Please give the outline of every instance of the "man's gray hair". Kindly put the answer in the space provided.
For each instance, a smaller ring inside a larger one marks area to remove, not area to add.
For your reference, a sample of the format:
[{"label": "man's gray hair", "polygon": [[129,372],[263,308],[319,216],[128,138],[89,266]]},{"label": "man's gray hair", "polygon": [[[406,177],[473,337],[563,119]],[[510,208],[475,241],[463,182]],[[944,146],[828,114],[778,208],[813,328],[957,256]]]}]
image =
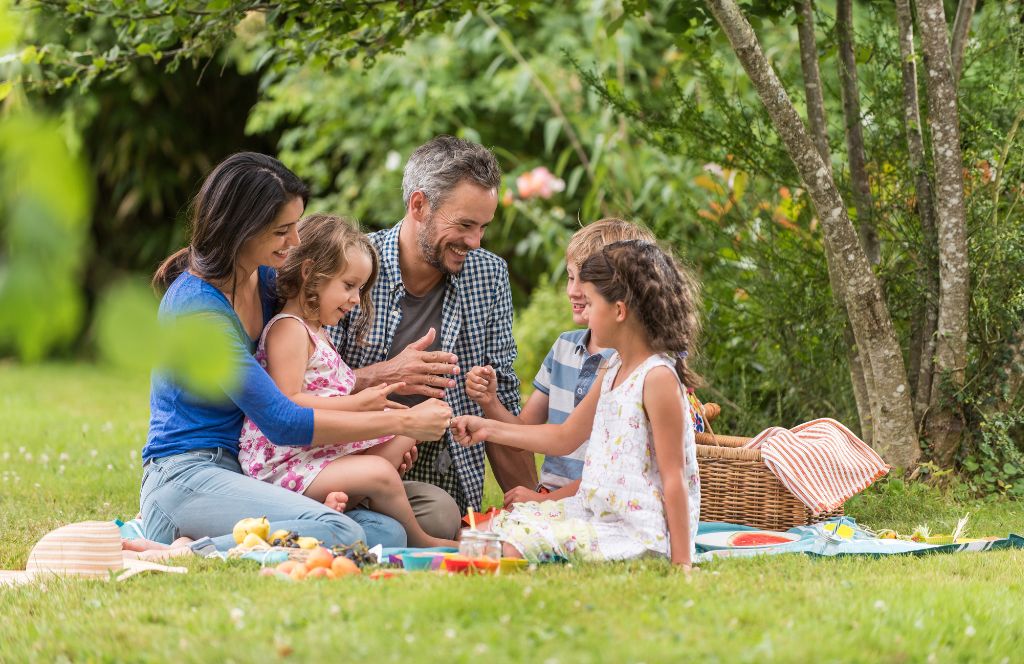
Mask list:
[{"label": "man's gray hair", "polygon": [[448,135],[440,135],[416,149],[409,159],[403,174],[403,199],[407,208],[414,191],[422,191],[432,210],[436,210],[460,182],[467,179],[486,189],[496,189],[500,186],[501,171],[496,158],[492,152],[481,145]]}]

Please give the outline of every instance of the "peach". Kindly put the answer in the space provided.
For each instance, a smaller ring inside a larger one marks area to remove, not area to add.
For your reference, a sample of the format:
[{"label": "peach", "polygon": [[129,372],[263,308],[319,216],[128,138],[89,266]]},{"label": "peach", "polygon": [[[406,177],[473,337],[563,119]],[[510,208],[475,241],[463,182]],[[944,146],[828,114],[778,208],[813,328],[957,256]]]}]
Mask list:
[{"label": "peach", "polygon": [[331,569],[324,567],[315,567],[310,569],[306,577],[308,579],[330,579],[334,578],[334,574]]},{"label": "peach", "polygon": [[360,568],[351,560],[344,556],[336,556],[331,565],[331,569],[339,578],[344,576],[361,574]]},{"label": "peach", "polygon": [[289,574],[290,577],[295,580],[303,580],[307,576],[308,572],[308,568],[303,563],[299,563],[294,566]]},{"label": "peach", "polygon": [[334,559],[333,554],[327,549],[321,546],[316,548],[311,551],[306,560],[305,564],[309,569],[318,568],[330,568]]},{"label": "peach", "polygon": [[277,565],[276,571],[286,575],[291,573],[292,571],[298,564],[295,560],[287,560]]}]

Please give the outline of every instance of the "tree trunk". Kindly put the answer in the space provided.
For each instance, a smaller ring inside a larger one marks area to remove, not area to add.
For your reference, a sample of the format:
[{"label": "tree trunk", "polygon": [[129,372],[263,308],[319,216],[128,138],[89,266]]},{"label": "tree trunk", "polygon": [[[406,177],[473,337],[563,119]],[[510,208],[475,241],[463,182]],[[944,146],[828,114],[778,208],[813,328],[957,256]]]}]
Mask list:
[{"label": "tree trunk", "polygon": [[953,85],[957,88],[962,71],[963,59],[976,3],[976,0],[961,0],[959,1],[952,34],[951,61],[952,65]]},{"label": "tree trunk", "polygon": [[878,283],[864,253],[843,201],[830,174],[777,76],[765,56],[751,27],[734,0],[708,0],[709,7],[731,43],[733,49],[755,87],[803,180],[822,222],[828,256],[843,287],[843,295],[858,348],[862,354],[871,402],[875,447],[891,464],[906,468],[915,464],[920,456],[902,354]]},{"label": "tree trunk", "polygon": [[914,314],[912,338],[910,379],[915,381],[914,396],[915,419],[920,429],[929,402],[933,372],[939,294],[938,267],[935,262],[937,251],[933,190],[926,163],[920,115],[912,14],[909,0],[896,0],[896,8],[902,64],[903,94],[905,129],[908,148],[909,165],[914,174],[918,213],[921,223],[924,246],[919,258],[918,279],[925,296]]},{"label": "tree trunk", "polygon": [[802,0],[799,6],[800,17],[797,26],[808,120],[812,137],[826,167],[831,173],[831,161],[821,79],[818,64],[818,57],[815,30],[814,0]]},{"label": "tree trunk", "polygon": [[852,11],[852,0],[837,0],[836,30],[839,58],[839,76],[845,126],[845,132],[854,202],[862,245],[870,263],[876,266],[880,261],[880,245],[873,210],[873,202],[867,169],[859,100],[859,89],[854,48],[854,35]]},{"label": "tree trunk", "polygon": [[[818,61],[813,0],[803,0],[799,7],[800,19],[797,23],[808,120],[812,137],[826,168],[831,173],[831,161],[822,88]],[[862,362],[847,315],[843,339],[859,420],[861,438],[870,445],[873,440],[873,428],[869,395]],[[826,259],[830,284],[836,306],[845,313],[846,309],[841,280],[837,276],[833,262]]]},{"label": "tree trunk", "polygon": [[947,28],[941,0],[919,0],[917,17],[927,75],[928,119],[931,132],[932,150],[935,172],[940,294],[935,357],[935,366],[928,413],[925,422],[925,435],[931,444],[932,456],[943,468],[951,465],[959,448],[964,424],[953,394],[964,385],[967,350],[968,310],[970,299],[965,203],[958,119],[958,106],[950,56]]}]

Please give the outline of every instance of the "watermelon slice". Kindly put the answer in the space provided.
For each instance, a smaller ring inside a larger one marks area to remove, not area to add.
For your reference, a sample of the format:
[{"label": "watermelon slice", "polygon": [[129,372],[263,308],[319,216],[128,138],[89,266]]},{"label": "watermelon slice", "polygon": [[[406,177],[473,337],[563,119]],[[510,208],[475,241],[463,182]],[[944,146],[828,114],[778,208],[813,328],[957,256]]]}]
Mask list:
[{"label": "watermelon slice", "polygon": [[729,540],[730,545],[736,547],[755,547],[782,544],[789,543],[794,539],[791,535],[785,534],[775,534],[763,532],[743,532],[734,534]]}]

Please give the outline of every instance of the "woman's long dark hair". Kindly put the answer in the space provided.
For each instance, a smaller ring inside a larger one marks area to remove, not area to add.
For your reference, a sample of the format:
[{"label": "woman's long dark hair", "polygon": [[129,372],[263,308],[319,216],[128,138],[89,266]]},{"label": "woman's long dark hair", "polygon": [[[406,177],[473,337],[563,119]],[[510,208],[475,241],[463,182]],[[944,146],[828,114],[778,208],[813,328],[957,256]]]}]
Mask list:
[{"label": "woman's long dark hair", "polygon": [[275,158],[255,152],[240,152],[228,156],[207,175],[199,192],[191,203],[189,213],[191,237],[190,244],[165,259],[155,273],[152,282],[153,288],[162,294],[183,271],[189,270],[212,283],[234,278],[240,248],[248,240],[257,236],[268,228],[284,205],[298,196],[306,204],[309,194],[308,188],[296,175]]}]

